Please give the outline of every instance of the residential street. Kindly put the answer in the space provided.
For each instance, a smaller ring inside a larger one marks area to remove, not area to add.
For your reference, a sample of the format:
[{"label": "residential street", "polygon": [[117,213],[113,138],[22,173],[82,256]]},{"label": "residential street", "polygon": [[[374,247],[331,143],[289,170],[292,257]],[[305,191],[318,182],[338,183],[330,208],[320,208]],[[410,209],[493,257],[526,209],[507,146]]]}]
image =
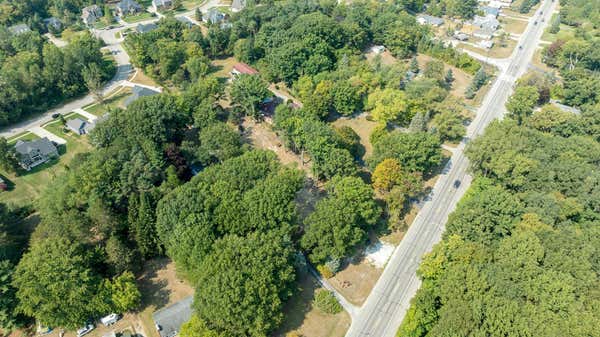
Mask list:
[{"label": "residential street", "polygon": [[[127,80],[133,69],[129,59],[129,55],[125,51],[122,45],[123,39],[115,37],[116,33],[126,29],[135,27],[140,24],[145,24],[158,21],[161,16],[145,21],[121,25],[112,29],[107,29],[99,30],[91,29],[92,34],[102,39],[107,44],[104,48],[111,51],[117,65],[117,71],[112,80],[105,84],[103,92],[107,94],[114,90],[123,84],[123,81]],[[9,138],[44,124],[52,120],[52,115],[56,113],[63,114],[67,114],[71,112],[82,108],[94,102],[93,96],[89,94],[81,98],[73,100],[53,109],[24,121],[12,125],[5,128],[0,131],[0,137]],[[203,13],[220,4],[220,0],[209,0],[198,7]],[[195,10],[193,10],[176,15],[176,17],[190,17],[191,22],[198,23],[194,20]]]},{"label": "residential street", "polygon": [[[431,250],[434,245],[440,241],[449,214],[455,209],[456,205],[468,188],[472,178],[467,172],[469,164],[464,154],[464,150],[467,140],[481,134],[489,123],[497,118],[501,118],[505,112],[504,104],[511,94],[515,80],[525,72],[537,46],[546,25],[550,20],[558,1],[546,0],[540,7],[544,14],[540,17],[537,12],[518,42],[522,49],[516,48],[505,66],[500,68],[500,73],[480,108],[476,117],[468,129],[467,136],[453,154],[427,201],[391,258],[385,270],[362,308],[356,314],[346,337],[368,336],[383,337],[394,337],[410,305],[410,301],[417,291],[421,282],[415,274],[423,255]],[[545,22],[540,22],[543,16]]]}]

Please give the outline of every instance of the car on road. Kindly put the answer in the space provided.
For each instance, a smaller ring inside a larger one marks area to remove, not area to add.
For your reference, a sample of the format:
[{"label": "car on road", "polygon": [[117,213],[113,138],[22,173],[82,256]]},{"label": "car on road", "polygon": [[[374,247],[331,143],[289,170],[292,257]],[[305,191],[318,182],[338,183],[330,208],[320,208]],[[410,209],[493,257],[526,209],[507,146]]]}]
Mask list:
[{"label": "car on road", "polygon": [[534,25],[537,25],[538,23],[538,21],[536,21],[535,20]]},{"label": "car on road", "polygon": [[115,323],[119,320],[119,315],[114,313],[112,313],[100,319],[101,323],[106,326],[109,326]]},{"label": "car on road", "polygon": [[461,183],[461,181],[459,180],[455,180],[453,184],[454,186],[454,188],[456,188],[460,187]]},{"label": "car on road", "polygon": [[81,337],[91,332],[95,328],[94,324],[88,322],[86,325],[77,330],[77,337]]},{"label": "car on road", "polygon": [[521,46],[520,44],[519,49],[522,50],[523,48],[522,44]]},{"label": "car on road", "polygon": [[54,119],[56,119],[60,117],[60,114],[58,113],[54,113],[50,116]]}]

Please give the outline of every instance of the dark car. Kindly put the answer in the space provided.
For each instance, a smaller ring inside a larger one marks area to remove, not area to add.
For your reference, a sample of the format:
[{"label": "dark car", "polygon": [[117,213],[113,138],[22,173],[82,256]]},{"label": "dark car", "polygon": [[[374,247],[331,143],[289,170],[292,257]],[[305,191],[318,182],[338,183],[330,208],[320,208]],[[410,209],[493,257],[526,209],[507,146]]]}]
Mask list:
[{"label": "dark car", "polygon": [[454,188],[456,188],[460,187],[461,183],[461,181],[459,180],[455,180],[453,186],[454,184]]},{"label": "dark car", "polygon": [[54,119],[55,119],[59,118],[60,114],[58,113],[54,113],[50,116]]},{"label": "dark car", "polygon": [[537,25],[538,23],[538,21],[536,21],[535,20],[534,25]]}]

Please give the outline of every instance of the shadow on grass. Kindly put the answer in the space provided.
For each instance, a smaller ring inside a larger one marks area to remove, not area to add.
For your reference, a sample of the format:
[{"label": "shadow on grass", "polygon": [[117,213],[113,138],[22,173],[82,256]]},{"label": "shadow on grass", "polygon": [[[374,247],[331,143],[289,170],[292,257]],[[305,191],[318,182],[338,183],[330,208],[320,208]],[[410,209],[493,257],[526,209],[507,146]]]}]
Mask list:
[{"label": "shadow on grass", "polygon": [[141,306],[142,310],[150,306],[154,306],[155,308],[160,308],[166,306],[169,302],[169,297],[170,293],[167,289],[167,281],[165,280],[156,281],[154,279],[158,277],[157,271],[166,268],[169,262],[169,260],[165,258],[161,258],[148,261],[144,269],[144,271],[138,279],[141,293],[144,294],[142,298],[142,304]]}]

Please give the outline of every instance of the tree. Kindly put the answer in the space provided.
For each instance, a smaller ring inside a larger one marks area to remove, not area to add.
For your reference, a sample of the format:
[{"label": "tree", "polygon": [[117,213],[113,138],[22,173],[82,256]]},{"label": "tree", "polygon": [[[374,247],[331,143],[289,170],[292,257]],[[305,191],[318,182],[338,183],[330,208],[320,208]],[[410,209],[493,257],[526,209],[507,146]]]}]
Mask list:
[{"label": "tree", "polygon": [[102,81],[102,75],[100,69],[97,65],[93,63],[85,67],[83,71],[83,78],[86,86],[90,92],[94,97],[97,103],[101,104],[104,101]]},{"label": "tree", "polygon": [[513,94],[506,103],[506,107],[509,113],[509,117],[517,121],[519,125],[522,124],[525,119],[533,113],[533,109],[538,101],[539,95],[537,88],[533,86],[518,86]]},{"label": "tree", "polygon": [[225,337],[226,335],[209,329],[204,321],[199,318],[194,314],[190,319],[190,320],[183,324],[178,334],[182,337]]},{"label": "tree", "polygon": [[17,310],[16,310],[18,303],[16,296],[15,297],[16,290],[11,284],[14,272],[14,267],[8,260],[0,261],[0,329],[9,333],[16,328],[19,327],[23,317],[19,317]]},{"label": "tree", "polygon": [[326,118],[330,112],[332,104],[332,95],[333,83],[330,81],[320,81],[316,86],[313,92],[305,99],[304,104],[304,110],[308,113],[320,119]]},{"label": "tree", "polygon": [[19,163],[16,152],[14,146],[8,143],[5,137],[0,137],[0,167],[4,170],[11,172],[16,172],[19,167]]},{"label": "tree", "polygon": [[339,259],[350,255],[359,243],[363,242],[366,237],[366,229],[375,224],[380,214],[380,210],[373,200],[373,190],[358,177],[345,177],[332,180],[328,185],[329,195],[325,198],[317,202],[314,212],[309,215],[305,221],[305,232],[301,240],[302,247],[309,252],[309,257],[312,262],[319,264],[331,259]]},{"label": "tree", "polygon": [[139,258],[134,250],[130,249],[120,238],[115,235],[113,235],[106,241],[106,245],[105,249],[107,257],[107,261],[111,267],[111,271],[115,274],[120,274],[128,270],[136,270],[136,263],[138,263]]},{"label": "tree", "polygon": [[450,88],[455,79],[454,76],[452,69],[448,69],[444,78],[444,81],[446,85],[446,87]]},{"label": "tree", "polygon": [[280,324],[283,318],[282,308],[284,302],[291,296],[295,277],[293,265],[294,253],[292,242],[287,238],[275,232],[261,233],[257,232],[244,237],[229,235],[216,241],[212,252],[203,262],[199,269],[198,282],[201,286],[197,288],[195,295],[194,308],[199,318],[206,322],[216,330],[230,336],[264,336]]},{"label": "tree", "polygon": [[413,116],[409,125],[409,130],[412,132],[421,132],[426,131],[429,118],[428,113],[424,113],[418,112]]},{"label": "tree", "polygon": [[327,314],[335,314],[340,313],[343,309],[336,298],[331,291],[326,290],[322,289],[315,293],[315,297],[313,301],[313,305],[317,307],[321,311]]},{"label": "tree", "polygon": [[394,122],[405,123],[407,122],[407,102],[404,92],[396,89],[388,88],[384,89],[377,89],[368,95],[366,108],[370,110],[370,114],[373,120],[384,123]]},{"label": "tree", "polygon": [[439,136],[442,141],[458,141],[464,137],[466,133],[466,126],[465,128],[463,117],[454,111],[450,110],[445,110],[440,113],[436,114],[432,120],[432,128]]},{"label": "tree", "polygon": [[436,80],[440,84],[444,82],[444,63],[441,61],[437,60],[433,60],[426,63],[425,68],[423,72],[423,76]]},{"label": "tree", "polygon": [[395,131],[382,136],[374,145],[373,155],[367,160],[373,169],[382,161],[389,158],[394,158],[406,169],[412,172],[420,172],[427,174],[440,163],[442,159],[439,136],[422,132],[416,133],[404,133]]},{"label": "tree", "polygon": [[362,100],[357,88],[345,81],[340,81],[335,83],[332,89],[333,102],[333,106],[336,111],[340,114],[348,116],[361,109],[362,107]]},{"label": "tree", "polygon": [[141,303],[141,294],[137,287],[135,276],[129,271],[123,273],[107,284],[110,289],[112,305],[113,305],[113,311],[121,313],[137,309]]},{"label": "tree", "polygon": [[154,210],[155,202],[152,196],[147,192],[142,192],[138,195],[134,194],[129,197],[130,206],[129,204],[128,220],[133,239],[136,243],[139,251],[145,257],[149,257],[157,254],[160,250],[157,241],[157,236],[155,228],[155,214]]},{"label": "tree", "polygon": [[112,12],[110,7],[108,6],[110,5],[105,5],[103,8],[103,20],[106,25],[110,25],[113,21],[114,20]]},{"label": "tree", "polygon": [[234,103],[234,108],[239,114],[249,116],[258,120],[261,116],[259,104],[266,98],[270,97],[271,94],[267,87],[267,85],[260,77],[253,75],[242,74],[237,76],[232,85],[231,90],[231,98]]},{"label": "tree", "polygon": [[409,67],[409,70],[414,73],[416,74],[419,73],[420,69],[419,70],[419,65],[418,61],[416,57],[413,57],[411,60]]},{"label": "tree", "polygon": [[100,280],[90,268],[89,263],[82,246],[65,238],[55,237],[34,243],[18,264],[13,279],[13,284],[17,289],[16,295],[19,301],[19,310],[27,316],[34,317],[44,324],[51,326],[62,326],[73,329],[78,327],[90,317],[97,313],[92,303],[98,291]]},{"label": "tree", "polygon": [[396,159],[390,159],[386,159],[379,163],[375,169],[372,176],[372,183],[374,188],[383,191],[390,191],[393,187],[398,186],[402,191],[404,193],[408,195],[413,195],[422,189],[422,180],[420,174],[411,173],[404,170]]},{"label": "tree", "polygon": [[317,174],[317,175],[322,176],[326,179],[330,179],[337,175],[342,176],[347,176],[354,175],[358,170],[353,157],[347,149],[333,148],[327,152],[322,159],[317,162],[313,167]]},{"label": "tree", "polygon": [[200,145],[198,148],[197,153],[201,163],[206,166],[216,162],[221,162],[239,155],[243,152],[242,145],[242,140],[240,134],[227,125],[228,124],[217,122],[201,130],[199,135]]}]

